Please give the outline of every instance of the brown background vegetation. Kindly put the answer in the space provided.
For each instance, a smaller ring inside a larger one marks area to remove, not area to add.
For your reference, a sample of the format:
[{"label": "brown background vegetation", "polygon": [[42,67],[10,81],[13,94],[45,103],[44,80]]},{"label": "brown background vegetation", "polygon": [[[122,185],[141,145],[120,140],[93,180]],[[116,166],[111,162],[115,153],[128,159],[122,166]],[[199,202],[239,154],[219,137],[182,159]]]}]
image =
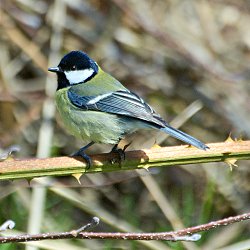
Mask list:
[{"label": "brown background vegetation", "polygon": [[[237,138],[250,138],[250,86],[249,82],[250,44],[250,5],[248,1],[235,1],[231,0],[209,1],[144,1],[126,0],[60,1],[1,0],[0,13],[0,145],[2,149],[14,144],[20,145],[19,158],[69,155],[85,143],[67,134],[53,105],[53,97],[56,86],[56,77],[46,71],[49,66],[56,66],[63,55],[72,50],[83,50],[96,60],[105,70],[117,78],[126,86],[141,96],[168,121],[175,119],[175,125],[205,142],[224,141],[230,133]],[[145,171],[107,174],[89,175],[81,178],[82,188],[70,177],[32,181],[30,188],[25,181],[10,183],[1,183],[1,221],[11,218],[17,222],[16,229],[26,232],[32,223],[31,211],[34,204],[38,205],[34,218],[38,218],[42,213],[41,231],[61,231],[76,228],[87,222],[92,215],[101,217],[102,223],[97,230],[108,231],[163,231],[172,230],[182,226],[190,226],[241,213],[249,209],[250,175],[248,162],[238,162],[239,167],[230,172],[225,164],[193,165],[195,166],[154,169],[150,179]],[[237,242],[248,249],[249,245],[249,223],[245,222],[204,234],[198,245],[175,243],[153,243],[147,246],[137,242],[109,241],[62,241],[63,249],[83,249],[113,249],[165,249],[169,246],[173,249],[227,249]],[[156,133],[142,134],[134,136],[131,148],[151,147],[159,139]],[[110,145],[96,145],[90,152],[106,152],[110,150]],[[34,186],[43,191],[39,205],[34,200]],[[176,145],[181,143],[169,138],[160,145]],[[156,197],[161,191],[165,196]],[[50,249],[43,244],[41,249]],[[158,202],[164,202],[163,209]],[[23,245],[19,245],[17,249],[23,249]]]}]

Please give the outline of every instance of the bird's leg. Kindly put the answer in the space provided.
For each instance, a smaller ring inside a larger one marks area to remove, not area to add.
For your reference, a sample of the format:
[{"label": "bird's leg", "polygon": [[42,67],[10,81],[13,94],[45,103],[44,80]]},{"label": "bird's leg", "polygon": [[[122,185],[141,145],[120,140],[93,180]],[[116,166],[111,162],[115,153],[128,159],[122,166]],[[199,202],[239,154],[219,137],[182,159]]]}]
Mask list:
[{"label": "bird's leg", "polygon": [[85,159],[87,163],[87,167],[86,168],[87,170],[91,167],[92,163],[91,157],[88,156],[84,151],[94,144],[93,140],[92,142],[91,142],[85,146],[81,148],[75,153],[71,156],[80,156]]},{"label": "bird's leg", "polygon": [[[118,144],[115,144],[111,150],[110,154],[111,153],[117,153],[118,155],[118,159],[120,163],[122,161],[125,160],[125,154],[123,150],[119,148],[118,149]],[[115,159],[112,159],[112,163],[115,163]]]},{"label": "bird's leg", "polygon": [[[125,151],[127,148],[131,143],[128,144],[123,147],[123,149],[118,148],[118,144],[120,143],[116,144],[115,144],[110,153],[117,153],[118,155],[119,164],[121,167],[121,162],[125,160]],[[117,161],[114,159],[112,159],[111,162],[113,164]]]}]

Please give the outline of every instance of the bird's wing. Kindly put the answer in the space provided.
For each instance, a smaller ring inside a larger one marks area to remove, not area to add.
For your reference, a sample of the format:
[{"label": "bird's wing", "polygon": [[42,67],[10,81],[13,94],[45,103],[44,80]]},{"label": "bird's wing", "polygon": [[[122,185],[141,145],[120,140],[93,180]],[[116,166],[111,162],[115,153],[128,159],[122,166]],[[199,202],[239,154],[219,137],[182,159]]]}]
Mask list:
[{"label": "bird's wing", "polygon": [[173,128],[169,125],[146,103],[140,97],[133,93],[127,90],[120,90],[113,92],[106,93],[101,95],[91,96],[83,96],[79,94],[71,87],[68,91],[68,97],[72,104],[82,110],[88,110],[104,112],[119,115],[130,117],[144,121],[150,125],[163,131],[178,139],[183,141],[194,146],[203,150],[209,149],[206,145],[195,138],[179,130]]},{"label": "bird's wing", "polygon": [[138,119],[143,120],[152,124],[153,125],[159,125],[159,127],[163,127],[167,125],[167,123],[142,99],[137,95],[127,90],[121,90],[100,95],[94,96],[84,96],[80,95],[74,91],[71,87],[68,91],[68,97],[72,104],[81,109],[86,111],[87,110],[97,111],[111,113],[118,115],[122,115]]}]

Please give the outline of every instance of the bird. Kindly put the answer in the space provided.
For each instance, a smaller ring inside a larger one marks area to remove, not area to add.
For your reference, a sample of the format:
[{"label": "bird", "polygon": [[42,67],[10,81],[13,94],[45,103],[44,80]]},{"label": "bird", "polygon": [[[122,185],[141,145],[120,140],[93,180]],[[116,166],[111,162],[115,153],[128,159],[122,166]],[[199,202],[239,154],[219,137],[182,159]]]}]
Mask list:
[{"label": "bird", "polygon": [[206,150],[210,148],[205,144],[192,136],[170,126],[160,115],[155,112],[153,108],[135,93],[132,92],[128,89],[114,77],[107,73],[85,52],[76,50],[70,52],[63,56],[58,66],[48,68],[48,71],[53,72],[57,74],[57,88],[55,96],[56,105],[62,120],[65,126],[71,134],[78,138],[90,141],[87,145],[79,149],[74,155],[83,157],[87,162],[88,169],[92,164],[91,158],[84,152],[95,143],[109,144],[114,145],[111,151],[121,153],[118,148],[118,143],[127,135],[142,129],[153,129],[160,130],[179,140],[202,150]]}]

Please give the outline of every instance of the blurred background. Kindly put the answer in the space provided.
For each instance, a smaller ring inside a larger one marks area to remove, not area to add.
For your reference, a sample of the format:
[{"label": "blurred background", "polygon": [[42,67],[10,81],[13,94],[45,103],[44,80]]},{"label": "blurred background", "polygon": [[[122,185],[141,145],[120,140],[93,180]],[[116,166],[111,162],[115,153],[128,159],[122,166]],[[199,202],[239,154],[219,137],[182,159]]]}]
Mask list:
[{"label": "blurred background", "polygon": [[[117,78],[127,87],[141,96],[159,113],[174,126],[179,128],[207,143],[225,141],[230,133],[233,138],[249,139],[250,131],[250,75],[249,71],[250,57],[250,2],[241,0],[198,1],[192,0],[151,0],[145,1],[127,0],[57,0],[53,1],[39,0],[0,0],[0,147],[2,152],[12,145],[19,145],[20,150],[15,156],[19,158],[42,157],[69,155],[87,142],[78,141],[64,130],[63,125],[55,109],[53,97],[56,89],[56,76],[46,71],[49,66],[57,66],[62,56],[72,50],[83,50],[96,60],[103,69]],[[81,185],[74,177],[46,178],[0,183],[1,223],[10,218],[16,222],[16,230],[23,232],[40,232],[67,231],[78,228],[90,221],[93,216],[97,216],[102,220],[96,231],[156,232],[175,230],[204,223],[249,211],[250,203],[250,163],[242,160],[232,172],[225,163],[200,164],[139,171],[118,172],[110,174],[91,174],[81,177]],[[73,249],[229,249],[249,249],[250,222],[242,222],[233,225],[203,233],[201,241],[194,243],[144,242],[81,240],[68,240],[36,242],[25,245],[1,245],[0,249]],[[155,143],[165,146],[182,144],[161,134],[143,132],[124,142],[133,142],[128,150],[150,147]],[[107,145],[95,145],[88,153],[109,152],[111,147]]]}]

